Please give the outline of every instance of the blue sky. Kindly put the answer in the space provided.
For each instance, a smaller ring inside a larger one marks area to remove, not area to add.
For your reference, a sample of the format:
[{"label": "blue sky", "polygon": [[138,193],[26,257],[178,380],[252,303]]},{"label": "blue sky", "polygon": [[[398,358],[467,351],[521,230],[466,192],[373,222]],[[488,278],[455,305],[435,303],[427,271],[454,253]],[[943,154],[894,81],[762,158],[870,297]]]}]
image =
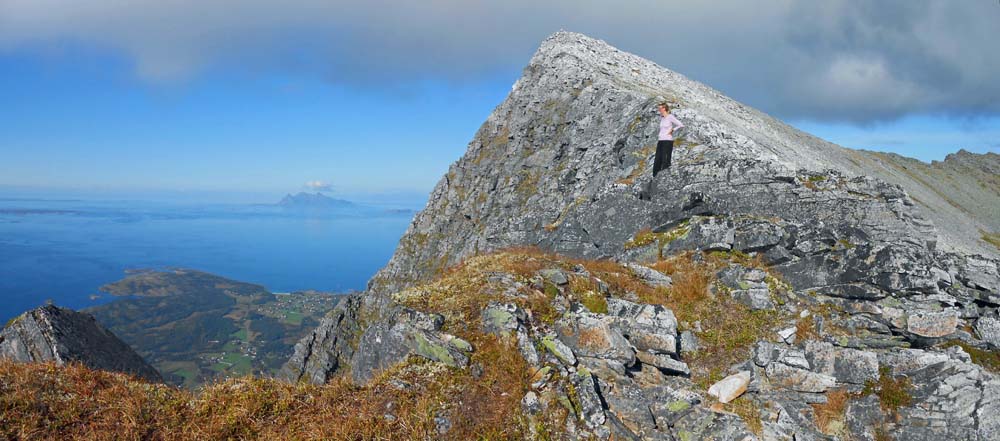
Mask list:
[{"label": "blue sky", "polygon": [[204,73],[177,84],[152,84],[134,76],[128,63],[107,54],[77,49],[69,55],[54,58],[25,53],[0,55],[0,101],[17,105],[5,107],[0,123],[0,163],[4,164],[0,184],[10,191],[48,194],[93,192],[126,197],[146,194],[213,193],[224,198],[265,201],[284,193],[305,190],[303,184],[314,179],[330,184],[336,194],[397,193],[424,195],[463,152],[479,125],[505,96],[518,72],[509,72],[479,82],[464,84],[427,80],[387,90],[341,85],[312,75],[250,74],[222,70]]},{"label": "blue sky", "polygon": [[962,148],[975,152],[1000,152],[1000,33],[1000,5],[990,1],[954,3],[936,0],[789,2],[750,6],[740,2],[625,1],[612,8],[599,2],[555,1],[541,5],[519,0],[501,3],[443,0],[419,5],[383,0],[361,4],[304,0],[279,6],[260,0],[208,3],[190,1],[117,3],[85,0],[7,0],[0,9],[0,196],[100,194],[127,197],[155,195],[266,202],[316,179],[332,185],[335,194],[354,197],[423,197],[461,154],[486,116],[503,99],[542,38],[561,28],[583,32],[672,68],[809,132],[848,147],[890,151],[930,162]]}]

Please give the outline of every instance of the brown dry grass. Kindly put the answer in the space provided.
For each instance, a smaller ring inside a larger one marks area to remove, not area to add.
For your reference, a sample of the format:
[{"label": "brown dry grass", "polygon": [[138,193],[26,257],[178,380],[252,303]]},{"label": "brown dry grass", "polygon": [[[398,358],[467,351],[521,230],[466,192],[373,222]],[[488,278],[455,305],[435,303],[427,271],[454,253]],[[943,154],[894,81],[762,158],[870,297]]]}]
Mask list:
[{"label": "brown dry grass", "polygon": [[569,278],[569,288],[572,299],[579,302],[589,310],[596,313],[608,313],[608,308],[607,301],[604,295],[600,293],[597,280],[591,276],[572,274]]},{"label": "brown dry grass", "polygon": [[826,393],[827,403],[812,404],[815,414],[815,419],[817,427],[824,433],[834,435],[842,430],[847,405],[852,396],[848,391],[837,389],[839,390],[831,390]]},{"label": "brown dry grass", "polygon": [[643,301],[662,304],[672,309],[683,327],[692,328],[695,322],[700,322],[702,332],[695,332],[701,343],[700,350],[685,359],[692,371],[692,379],[698,384],[706,388],[723,377],[728,367],[748,358],[751,346],[757,341],[771,336],[773,330],[780,322],[781,316],[775,311],[754,311],[724,293],[713,293],[710,289],[716,281],[714,273],[734,259],[748,266],[758,263],[742,255],[727,253],[712,253],[704,256],[701,262],[694,260],[694,252],[685,252],[658,262],[651,267],[672,276],[674,286],[651,297],[643,298]]},{"label": "brown dry grass", "polygon": [[[150,385],[122,374],[94,371],[78,365],[28,364],[0,362],[0,439],[91,440],[288,439],[314,440],[427,439],[521,439],[526,435],[528,421],[520,412],[520,399],[527,387],[530,371],[512,343],[482,335],[472,360],[483,367],[483,375],[474,379],[467,370],[453,369],[434,363],[413,359],[385,372],[365,386],[355,386],[343,378],[322,386],[285,383],[277,380],[247,377],[228,380],[208,386],[197,393],[161,385]],[[445,414],[454,426],[444,435],[438,434],[434,417]],[[399,390],[390,379],[406,381],[412,387]]]},{"label": "brown dry grass", "polygon": [[725,405],[724,409],[732,412],[740,416],[752,432],[758,435],[762,434],[763,430],[762,421],[760,415],[760,405],[752,398],[747,394],[745,394]]},{"label": "brown dry grass", "polygon": [[798,341],[815,340],[819,338],[813,313],[807,316],[808,317],[800,318],[796,323],[796,330],[795,334]]},{"label": "brown dry grass", "polygon": [[896,377],[892,375],[891,368],[887,367],[881,367],[879,379],[875,381],[868,380],[862,392],[863,395],[875,394],[879,399],[882,409],[895,415],[899,408],[909,406],[912,402],[913,398],[911,394],[912,388],[909,378],[904,376]]},{"label": "brown dry grass", "polygon": [[977,364],[994,373],[1000,373],[1000,351],[996,350],[984,350],[977,348],[958,340],[945,342],[943,346],[949,346],[953,345],[961,347],[964,351],[970,355],[973,363]]},{"label": "brown dry grass", "polygon": [[581,346],[593,349],[599,349],[608,347],[609,343],[605,335],[605,333],[598,329],[594,328],[586,328],[584,329],[580,329],[577,336],[578,342]]},{"label": "brown dry grass", "polygon": [[[530,430],[557,437],[565,423],[558,412],[532,419],[522,415],[520,401],[529,386],[532,370],[522,358],[513,339],[499,339],[479,331],[479,314],[489,301],[505,298],[488,276],[501,271],[527,279],[539,269],[562,265],[551,255],[531,248],[476,257],[446,269],[438,279],[403,292],[402,303],[426,312],[439,312],[446,316],[445,329],[473,344],[471,364],[483,367],[479,376],[473,377],[473,370],[452,368],[415,358],[384,372],[362,387],[341,378],[326,385],[288,384],[277,380],[246,377],[211,384],[196,393],[165,386],[149,385],[123,375],[88,370],[80,366],[57,367],[52,365],[0,363],[0,439],[139,439],[160,440],[187,439],[325,439],[337,440],[412,439],[524,439]],[[517,301],[537,318],[555,320],[550,297],[536,289]],[[444,436],[437,432],[434,417],[445,414],[454,426]],[[395,380],[404,381],[412,386],[400,389]]]}]

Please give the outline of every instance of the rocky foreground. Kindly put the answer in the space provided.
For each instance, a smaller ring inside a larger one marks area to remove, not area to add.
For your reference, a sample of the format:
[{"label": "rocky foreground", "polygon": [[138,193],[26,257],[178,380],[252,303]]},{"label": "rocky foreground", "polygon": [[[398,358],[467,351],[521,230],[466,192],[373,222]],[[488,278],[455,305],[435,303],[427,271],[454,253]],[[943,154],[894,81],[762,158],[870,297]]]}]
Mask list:
[{"label": "rocky foreground", "polygon": [[[932,174],[919,181],[905,177],[881,155],[856,152],[816,139],[669,70],[579,34],[557,33],[544,42],[505,101],[496,109],[432,193],[426,208],[415,218],[389,263],[370,281],[368,291],[334,311],[301,343],[282,373],[288,380],[321,383],[346,375],[359,383],[413,355],[468,370],[476,349],[467,336],[448,326],[451,321],[492,334],[511,335],[533,373],[543,372],[524,394],[525,413],[548,419],[562,402],[569,418],[544,425],[571,438],[640,439],[1000,439],[996,366],[1000,276],[987,208],[971,206],[995,201],[994,157],[961,154],[962,167],[973,168],[969,198],[940,194]],[[473,300],[483,290],[458,284],[435,291],[425,285],[487,253],[528,245],[563,256],[543,273],[485,272],[492,303]],[[652,179],[650,171],[656,122],[655,104],[666,99],[687,127],[680,135],[672,169]],[[573,259],[597,259],[622,268],[600,272],[565,264]],[[676,286],[692,266],[704,284]],[[607,278],[641,278],[645,282],[612,288]]]}]

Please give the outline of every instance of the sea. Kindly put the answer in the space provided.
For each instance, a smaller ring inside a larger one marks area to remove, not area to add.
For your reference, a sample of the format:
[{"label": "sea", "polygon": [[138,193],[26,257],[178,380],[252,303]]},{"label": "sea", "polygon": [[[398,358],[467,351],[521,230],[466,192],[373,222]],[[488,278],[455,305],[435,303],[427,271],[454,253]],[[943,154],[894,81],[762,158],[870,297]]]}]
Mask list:
[{"label": "sea", "polygon": [[231,204],[124,200],[0,198],[0,324],[25,311],[50,302],[60,306],[78,309],[116,300],[100,291],[100,286],[124,278],[127,270],[176,267],[196,269],[240,281],[261,284],[273,292],[315,290],[341,293],[364,289],[369,278],[388,261],[414,214],[416,203],[401,207],[361,205],[337,210],[293,210],[270,204]]}]

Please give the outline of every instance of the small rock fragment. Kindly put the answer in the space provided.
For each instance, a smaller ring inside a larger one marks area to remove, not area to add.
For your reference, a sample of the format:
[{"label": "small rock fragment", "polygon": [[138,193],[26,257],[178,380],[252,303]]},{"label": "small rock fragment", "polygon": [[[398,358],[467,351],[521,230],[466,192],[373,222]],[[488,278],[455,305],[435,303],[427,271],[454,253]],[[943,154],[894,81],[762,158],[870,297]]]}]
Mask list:
[{"label": "small rock fragment", "polygon": [[568,283],[568,278],[562,270],[556,269],[543,269],[538,271],[538,274],[542,276],[545,279],[557,285],[564,285]]},{"label": "small rock fragment", "polygon": [[528,391],[525,395],[522,400],[522,407],[525,412],[532,415],[539,413],[542,409],[541,404],[536,393],[533,391]]},{"label": "small rock fragment", "polygon": [[690,376],[690,370],[685,362],[676,360],[665,354],[657,354],[645,351],[640,351],[636,353],[636,358],[643,363],[654,366],[669,374],[686,376]]},{"label": "small rock fragment", "polygon": [[738,373],[727,377],[714,384],[709,388],[708,393],[713,396],[717,397],[721,403],[728,403],[741,395],[746,391],[750,381],[750,371],[741,371]]},{"label": "small rock fragment", "polygon": [[797,329],[796,327],[792,327],[785,329],[778,332],[779,337],[785,342],[790,344],[794,343],[795,338]]}]

